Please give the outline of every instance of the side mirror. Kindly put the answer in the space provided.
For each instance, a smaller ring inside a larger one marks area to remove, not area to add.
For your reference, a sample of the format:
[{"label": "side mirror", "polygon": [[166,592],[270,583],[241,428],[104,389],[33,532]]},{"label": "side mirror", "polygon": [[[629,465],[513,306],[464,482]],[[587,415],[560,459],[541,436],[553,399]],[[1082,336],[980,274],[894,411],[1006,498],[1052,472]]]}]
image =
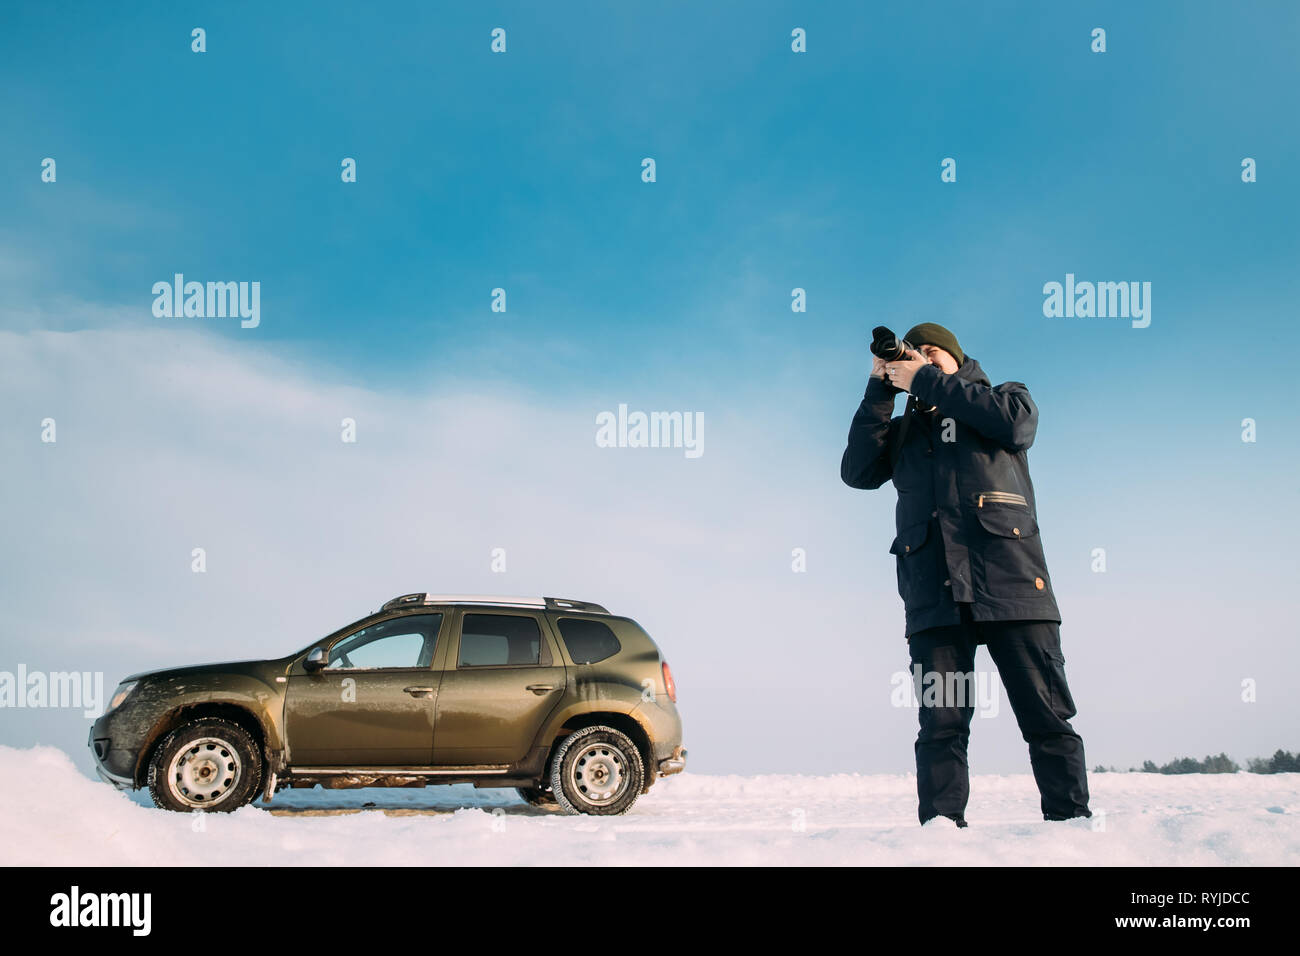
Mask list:
[{"label": "side mirror", "polygon": [[328,659],[325,650],[321,647],[315,647],[308,654],[303,663],[304,669],[309,673],[313,673],[324,669],[328,663]]}]

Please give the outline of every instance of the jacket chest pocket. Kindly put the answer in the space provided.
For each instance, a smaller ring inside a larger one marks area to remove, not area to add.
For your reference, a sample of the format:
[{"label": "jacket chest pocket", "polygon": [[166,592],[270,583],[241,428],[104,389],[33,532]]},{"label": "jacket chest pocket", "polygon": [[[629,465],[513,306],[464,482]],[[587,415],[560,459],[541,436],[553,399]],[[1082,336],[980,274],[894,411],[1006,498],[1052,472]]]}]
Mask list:
[{"label": "jacket chest pocket", "polygon": [[889,550],[896,556],[898,590],[907,611],[931,606],[939,601],[946,565],[942,539],[930,521],[910,526],[899,533]]},{"label": "jacket chest pocket", "polygon": [[1010,504],[990,504],[986,498],[982,506],[976,508],[974,513],[980,529],[972,552],[975,565],[972,569],[977,581],[982,581],[984,591],[991,597],[1031,597],[1049,594],[1049,581],[1036,518],[1030,511]]}]

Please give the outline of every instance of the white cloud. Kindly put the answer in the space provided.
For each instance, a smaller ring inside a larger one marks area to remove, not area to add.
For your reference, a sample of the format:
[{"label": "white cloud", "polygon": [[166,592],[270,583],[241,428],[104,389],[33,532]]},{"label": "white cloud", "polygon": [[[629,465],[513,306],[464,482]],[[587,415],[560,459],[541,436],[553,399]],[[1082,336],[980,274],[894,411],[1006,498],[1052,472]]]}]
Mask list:
[{"label": "white cloud", "polygon": [[[678,673],[694,746],[715,738],[715,767],[734,770],[750,759],[781,767],[761,720],[735,740],[729,709],[764,712],[789,685],[791,619],[777,608],[809,604],[799,615],[835,648],[812,656],[864,668],[869,643],[853,635],[854,601],[833,602],[830,591],[852,580],[853,601],[874,597],[887,623],[890,670],[900,643],[891,568],[872,591],[859,586],[860,555],[816,552],[821,528],[792,475],[806,468],[805,455],[789,439],[772,448],[769,421],[746,420],[725,409],[706,408],[706,454],[691,461],[678,449],[602,449],[595,446],[595,415],[608,404],[585,396],[548,404],[543,396],[450,386],[360,385],[315,379],[312,372],[257,345],[194,331],[0,332],[1,397],[12,412],[3,425],[11,486],[24,505],[6,515],[11,539],[25,542],[23,556],[7,555],[3,586],[9,629],[0,641],[6,659],[107,670],[109,683],[133,670],[187,662],[283,654],[409,590],[561,595],[597,600],[640,621],[657,637]],[[823,575],[793,575],[788,568],[790,547],[812,547]],[[830,746],[847,766],[861,750],[851,723]],[[57,419],[57,444],[39,442],[39,422],[47,416]],[[491,573],[490,553],[506,548],[508,574]],[[207,574],[189,571],[194,547],[207,550]],[[357,443],[340,441],[340,421],[357,420]],[[861,680],[838,667],[822,679],[833,685]]]},{"label": "white cloud", "polygon": [[[908,664],[891,555],[892,493],[866,498],[839,485],[837,455],[784,396],[762,396],[762,382],[729,404],[705,408],[705,455],[692,461],[674,449],[600,449],[595,446],[595,414],[623,400],[654,409],[654,393],[547,396],[486,381],[473,386],[400,372],[382,380],[348,381],[348,372],[295,361],[258,340],[191,329],[91,328],[75,332],[0,332],[0,447],[4,454],[3,556],[0,560],[0,668],[104,670],[109,684],[135,670],[199,661],[280,656],[408,591],[552,594],[595,600],[639,620],[661,644],[677,675],[694,769],[725,772],[907,770],[916,713],[889,707],[890,675]],[[1067,620],[1062,632],[1089,757],[1111,763],[1118,746],[1160,759],[1218,748],[1215,735],[1247,731],[1263,754],[1285,743],[1266,729],[1291,725],[1294,707],[1273,695],[1248,709],[1234,699],[1238,674],[1223,674],[1211,653],[1232,611],[1155,601],[1146,570],[1090,576],[1085,556],[1090,516],[1057,503],[1045,534]],[[82,754],[86,727],[79,716],[19,711],[0,724],[0,742],[22,745],[40,741]],[[1008,707],[997,720],[978,721],[971,749],[981,771],[1025,769],[1024,746]],[[1264,661],[1282,632],[1252,630]],[[809,573],[789,570],[793,547],[808,549]],[[58,443],[40,443],[40,421],[57,419]],[[206,548],[208,573],[190,573],[190,552]],[[357,444],[340,442],[340,421],[357,420]],[[508,574],[492,574],[489,555],[507,549]],[[1134,560],[1124,541],[1112,541],[1113,563]],[[670,394],[658,408],[680,409]]]}]

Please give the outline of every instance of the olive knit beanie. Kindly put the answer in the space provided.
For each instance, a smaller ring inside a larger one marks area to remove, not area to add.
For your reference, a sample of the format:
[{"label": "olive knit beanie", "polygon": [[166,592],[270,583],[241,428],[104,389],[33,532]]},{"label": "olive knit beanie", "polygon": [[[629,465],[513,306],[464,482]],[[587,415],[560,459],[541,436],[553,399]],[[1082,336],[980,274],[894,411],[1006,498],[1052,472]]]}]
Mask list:
[{"label": "olive knit beanie", "polygon": [[922,323],[909,330],[903,338],[913,346],[932,345],[940,348],[950,353],[955,359],[959,366],[964,362],[964,354],[954,334],[943,326],[933,323]]}]

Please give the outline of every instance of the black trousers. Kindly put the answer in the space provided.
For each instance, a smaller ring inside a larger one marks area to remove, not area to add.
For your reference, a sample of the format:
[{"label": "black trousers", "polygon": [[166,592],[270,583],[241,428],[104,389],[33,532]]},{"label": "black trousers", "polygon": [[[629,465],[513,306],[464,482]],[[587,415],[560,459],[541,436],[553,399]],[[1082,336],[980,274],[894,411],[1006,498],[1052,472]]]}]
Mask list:
[{"label": "black trousers", "polygon": [[1067,721],[1077,713],[1066,680],[1057,622],[1043,621],[974,622],[967,605],[962,605],[962,623],[913,633],[909,645],[914,676],[918,665],[924,682],[918,690],[920,730],[915,745],[920,822],[938,815],[963,818],[969,795],[967,748],[975,701],[970,694],[951,694],[956,685],[947,678],[942,686],[950,692],[927,697],[923,692],[925,674],[973,674],[977,644],[985,643],[995,663],[1023,737],[1028,746],[1032,770],[1041,796],[1041,810],[1048,820],[1090,815],[1083,741]]}]

